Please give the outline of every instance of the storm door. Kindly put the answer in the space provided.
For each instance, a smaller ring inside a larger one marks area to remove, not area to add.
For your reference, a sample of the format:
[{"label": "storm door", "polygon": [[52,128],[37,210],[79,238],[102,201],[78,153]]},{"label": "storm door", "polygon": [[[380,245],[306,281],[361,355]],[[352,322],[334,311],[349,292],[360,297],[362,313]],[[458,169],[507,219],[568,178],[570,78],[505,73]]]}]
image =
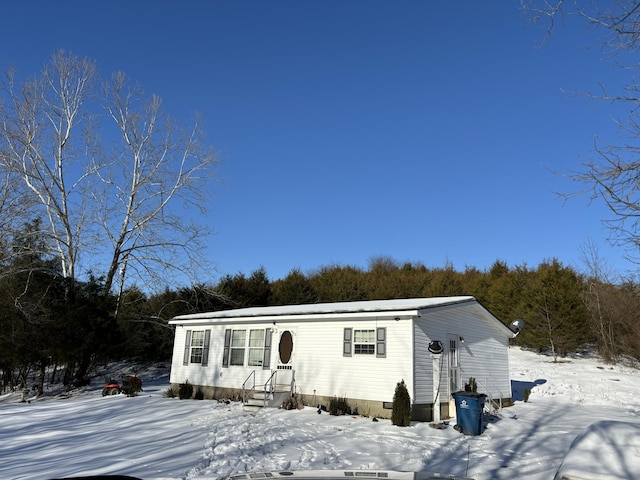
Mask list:
[{"label": "storm door", "polygon": [[461,390],[461,385],[459,355],[458,335],[449,334],[448,347],[448,360],[449,392],[449,396],[453,393]]},{"label": "storm door", "polygon": [[277,363],[276,367],[278,371],[277,376],[277,383],[280,385],[291,385],[294,378],[295,337],[295,332],[292,330],[284,330],[280,333],[277,354]]}]

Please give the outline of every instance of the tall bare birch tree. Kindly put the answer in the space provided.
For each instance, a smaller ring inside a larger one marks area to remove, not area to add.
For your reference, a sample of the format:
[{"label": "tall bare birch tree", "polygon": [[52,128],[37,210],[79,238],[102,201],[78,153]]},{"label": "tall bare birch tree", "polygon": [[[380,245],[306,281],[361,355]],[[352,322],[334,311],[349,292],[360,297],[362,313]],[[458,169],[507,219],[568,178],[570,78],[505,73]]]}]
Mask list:
[{"label": "tall bare birch tree", "polygon": [[[128,278],[145,286],[175,270],[187,272],[193,262],[202,265],[201,242],[208,231],[184,213],[191,207],[204,211],[212,189],[212,180],[217,161],[198,120],[187,130],[180,128],[161,109],[161,100],[156,96],[145,97],[144,92],[121,72],[100,83],[95,62],[59,50],[51,56],[40,75],[19,84],[15,70],[9,71],[3,84],[0,108],[0,169],[7,178],[19,178],[20,182],[11,184],[12,191],[20,193],[24,206],[33,206],[29,215],[43,217],[49,247],[59,260],[61,274],[72,279],[89,271],[105,278],[105,293],[121,293]],[[3,216],[5,227],[9,229],[10,219]]]},{"label": "tall bare birch tree", "polygon": [[[110,243],[111,256],[106,275],[106,286],[109,290],[116,281],[120,293],[129,270],[133,269],[138,278],[155,278],[166,275],[167,270],[193,266],[188,261],[197,260],[202,248],[201,241],[207,233],[206,229],[184,217],[181,210],[171,210],[169,206],[191,207],[204,212],[211,189],[212,174],[218,159],[207,143],[197,118],[191,130],[183,130],[176,126],[170,117],[163,115],[161,98],[154,95],[146,100],[139,88],[122,73],[115,73],[104,86],[104,105],[110,119],[115,122],[121,141],[100,169],[96,169],[102,188],[101,194],[95,197],[101,225]],[[176,260],[187,259],[187,264],[180,265]]]},{"label": "tall bare birch tree", "polygon": [[[10,188],[20,194],[25,206],[35,206],[31,214],[42,216],[46,223],[46,235],[47,243],[59,261],[60,270],[65,277],[74,278],[86,215],[86,207],[82,189],[87,170],[82,168],[85,153],[90,147],[90,118],[82,109],[89,97],[96,70],[92,62],[57,52],[45,66],[40,76],[18,85],[15,69],[8,71],[4,85],[4,100],[0,113],[2,117],[2,147],[0,151],[0,166],[7,177],[20,178],[20,183],[14,183]],[[3,224],[7,227],[12,223],[5,216]],[[30,220],[24,217],[21,223]]]}]

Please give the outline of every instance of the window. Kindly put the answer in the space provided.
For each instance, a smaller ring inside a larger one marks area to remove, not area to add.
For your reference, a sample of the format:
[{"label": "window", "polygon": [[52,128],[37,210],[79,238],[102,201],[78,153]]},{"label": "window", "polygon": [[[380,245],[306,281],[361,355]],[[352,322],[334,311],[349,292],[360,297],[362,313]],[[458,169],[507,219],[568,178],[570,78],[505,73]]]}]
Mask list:
[{"label": "window", "polygon": [[249,337],[249,347],[248,366],[262,366],[264,357],[265,335],[265,329],[260,329],[258,330],[250,330]]},{"label": "window", "polygon": [[193,331],[192,333],[191,346],[190,363],[202,363],[203,350],[204,344],[204,331]]},{"label": "window", "polygon": [[225,336],[222,364],[223,368],[227,368],[231,365],[236,366],[244,366],[245,356],[245,350],[248,350],[247,366],[260,366],[264,369],[270,369],[271,346],[272,336],[270,329],[253,329],[249,331],[248,346],[247,342],[246,330],[236,330],[226,329]]},{"label": "window", "polygon": [[210,330],[196,330],[198,331],[187,330],[185,335],[185,345],[183,363],[185,366],[191,364],[201,364],[203,367],[208,365],[209,348],[210,338]]},{"label": "window", "polygon": [[362,354],[371,355],[375,354],[375,330],[354,330],[353,334],[354,340],[354,354]]},{"label": "window", "polygon": [[230,361],[230,365],[244,365],[244,358],[246,339],[246,330],[233,330],[232,333],[231,338]]},{"label": "window", "polygon": [[343,335],[343,356],[362,355],[374,355],[379,358],[386,358],[386,327],[382,327],[374,329],[359,329],[345,328]]}]

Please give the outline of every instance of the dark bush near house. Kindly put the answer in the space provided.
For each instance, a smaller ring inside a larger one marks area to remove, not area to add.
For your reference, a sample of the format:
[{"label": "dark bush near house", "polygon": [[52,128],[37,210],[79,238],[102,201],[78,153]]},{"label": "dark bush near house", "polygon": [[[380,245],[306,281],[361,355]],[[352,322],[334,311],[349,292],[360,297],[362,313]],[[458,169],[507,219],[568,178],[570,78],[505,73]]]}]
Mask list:
[{"label": "dark bush near house", "polygon": [[393,399],[391,420],[393,425],[402,426],[409,426],[411,422],[411,409],[410,396],[403,380],[397,384]]},{"label": "dark bush near house", "polygon": [[351,414],[351,409],[348,403],[346,398],[342,397],[341,398],[335,397],[330,400],[329,406],[329,413],[332,415],[340,415]]},{"label": "dark bush near house", "polygon": [[123,378],[122,387],[123,392],[128,396],[132,397],[137,395],[137,393],[142,391],[142,381],[139,377],[135,376],[128,376]]},{"label": "dark bush near house", "polygon": [[193,392],[194,390],[193,385],[189,384],[188,380],[184,383],[179,385],[179,398],[182,399],[189,399],[193,396]]},{"label": "dark bush near house", "polygon": [[304,407],[302,402],[301,402],[295,394],[284,401],[283,402],[280,408],[287,410],[300,409]]},{"label": "dark bush near house", "polygon": [[475,378],[474,377],[470,377],[469,382],[465,384],[465,391],[467,392],[471,392],[476,393],[477,391],[477,383]]}]

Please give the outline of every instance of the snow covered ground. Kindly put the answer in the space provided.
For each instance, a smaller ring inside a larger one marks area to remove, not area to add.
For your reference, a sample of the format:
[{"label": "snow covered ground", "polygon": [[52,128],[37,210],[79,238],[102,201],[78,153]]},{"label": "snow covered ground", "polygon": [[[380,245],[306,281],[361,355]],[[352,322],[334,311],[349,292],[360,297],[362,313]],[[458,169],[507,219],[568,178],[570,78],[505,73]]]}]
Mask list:
[{"label": "snow covered ground", "polygon": [[[102,397],[98,379],[93,387],[64,396],[52,395],[23,404],[18,393],[0,396],[0,478],[42,480],[65,476],[112,474],[132,475],[145,479],[210,479],[247,471],[327,469],[374,469],[437,472],[471,477],[479,480],[525,478],[532,480],[551,480],[576,437],[578,450],[574,449],[562,468],[580,468],[589,471],[621,465],[622,478],[640,478],[640,443],[637,435],[640,422],[640,392],[639,371],[630,367],[606,365],[594,357],[576,357],[554,364],[551,358],[514,348],[509,353],[516,405],[508,408],[478,436],[464,436],[453,429],[454,421],[442,431],[420,422],[404,428],[392,426],[389,420],[374,421],[365,417],[319,415],[314,408],[292,411],[269,409],[254,413],[243,412],[240,404],[164,398],[162,393],[169,387],[167,370],[142,371],[144,392],[135,397],[118,396]],[[522,401],[524,388],[532,389],[528,403]],[[601,435],[608,436],[608,448],[602,448]]]}]

